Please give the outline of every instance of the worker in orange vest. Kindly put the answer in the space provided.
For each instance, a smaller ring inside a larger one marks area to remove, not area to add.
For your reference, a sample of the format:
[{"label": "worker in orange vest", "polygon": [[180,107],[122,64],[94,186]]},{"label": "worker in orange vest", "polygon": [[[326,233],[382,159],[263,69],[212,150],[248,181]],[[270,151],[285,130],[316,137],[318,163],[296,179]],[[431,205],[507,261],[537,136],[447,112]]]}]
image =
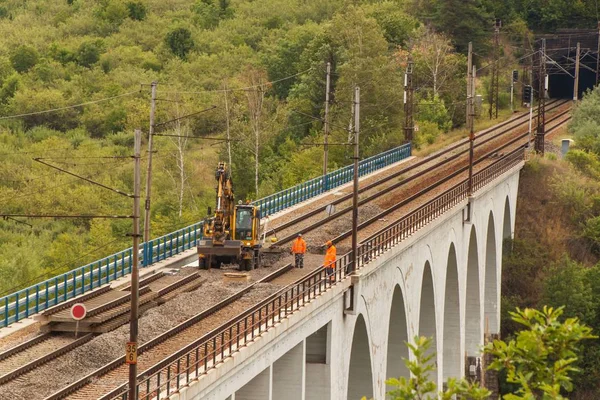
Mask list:
[{"label": "worker in orange vest", "polygon": [[337,254],[336,252],[336,248],[331,241],[327,241],[325,245],[326,245],[326,252],[325,256],[324,265],[327,274],[330,278],[330,281],[332,284],[335,280],[335,275],[334,271]]},{"label": "worker in orange vest", "polygon": [[291,251],[295,256],[295,268],[303,268],[304,255],[306,252],[306,243],[302,237],[302,234],[298,234],[297,239],[293,243]]}]

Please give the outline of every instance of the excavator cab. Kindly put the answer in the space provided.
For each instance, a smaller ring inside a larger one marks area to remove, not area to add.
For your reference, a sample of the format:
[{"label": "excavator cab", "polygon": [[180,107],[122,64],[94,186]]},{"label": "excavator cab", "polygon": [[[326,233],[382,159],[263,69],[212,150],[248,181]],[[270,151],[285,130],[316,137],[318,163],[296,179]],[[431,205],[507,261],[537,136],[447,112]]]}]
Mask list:
[{"label": "excavator cab", "polygon": [[239,262],[240,270],[251,270],[260,266],[260,252],[261,244],[259,239],[260,233],[260,210],[256,207],[250,204],[244,205],[236,205],[233,231],[233,239],[240,242],[241,250],[241,254]]}]

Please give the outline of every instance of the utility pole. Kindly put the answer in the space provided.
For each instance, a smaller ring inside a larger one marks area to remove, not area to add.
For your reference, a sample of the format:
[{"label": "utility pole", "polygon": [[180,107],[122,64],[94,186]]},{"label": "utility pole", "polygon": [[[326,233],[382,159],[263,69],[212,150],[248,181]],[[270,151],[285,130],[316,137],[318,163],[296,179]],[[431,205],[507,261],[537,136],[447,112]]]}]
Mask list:
[{"label": "utility pole", "polygon": [[151,102],[148,143],[148,161],[146,185],[146,195],[144,207],[145,208],[144,223],[144,234],[143,238],[144,242],[144,257],[143,261],[145,266],[149,264],[149,250],[148,246],[150,238],[150,219],[151,185],[153,146],[154,123],[156,104],[156,98],[157,82],[152,82],[151,87]]},{"label": "utility pole", "polygon": [[597,53],[596,72],[596,86],[598,86],[600,79],[600,22],[599,20],[597,24],[598,34]]},{"label": "utility pole", "polygon": [[498,117],[498,108],[499,86],[499,36],[501,24],[501,19],[496,19],[494,30],[494,46],[493,53],[494,59],[493,64],[491,81],[490,100],[489,115],[490,119]]},{"label": "utility pole", "polygon": [[544,155],[545,125],[545,103],[547,86],[546,88],[546,42],[544,38],[542,40],[541,50],[538,57],[539,61],[538,72],[538,78],[539,82],[538,87],[538,107],[537,130],[534,145],[535,152]]},{"label": "utility pole", "polygon": [[404,89],[404,104],[405,120],[405,124],[404,128],[405,132],[404,136],[405,142],[412,142],[414,137],[414,122],[413,118],[414,110],[414,104],[413,97],[414,99],[413,78],[413,63],[412,56],[409,56],[407,67],[405,74]]},{"label": "utility pole", "polygon": [[360,88],[355,86],[354,103],[354,165],[353,188],[353,200],[352,223],[352,260],[350,273],[352,274],[357,270],[358,264],[358,259],[357,255],[358,243],[357,233],[358,229],[358,203],[359,169],[359,142],[360,120]]},{"label": "utility pole", "polygon": [[324,120],[324,149],[323,172],[323,176],[326,176],[328,171],[328,147],[329,125],[329,115],[330,93],[330,83],[331,67],[331,63],[329,62],[327,63],[326,84],[325,109]]},{"label": "utility pole", "polygon": [[134,198],[133,213],[133,242],[131,278],[131,284],[130,337],[127,344],[126,361],[129,365],[129,399],[134,400],[137,398],[137,349],[138,327],[138,313],[139,279],[138,271],[139,255],[139,243],[140,239],[139,228],[140,200],[140,159],[141,137],[141,132],[138,128],[135,132],[134,157]]},{"label": "utility pole", "polygon": [[511,92],[510,97],[511,111],[514,111],[514,85],[517,80],[518,82],[518,70],[513,70],[511,76]]},{"label": "utility pole", "polygon": [[467,78],[467,96],[466,119],[466,123],[467,129],[471,129],[471,116],[470,118],[471,108],[469,100],[472,92],[471,86],[472,84],[472,42],[468,43]]},{"label": "utility pole", "polygon": [[[472,65],[471,82],[470,86],[471,88],[471,92],[468,98],[468,109],[470,122],[469,147],[469,166],[468,189],[468,196],[471,196],[473,192],[473,186],[472,181],[473,175],[474,153],[474,149],[475,131],[474,126],[475,108],[474,104],[475,96],[475,81],[476,67]],[[469,221],[470,219],[470,209],[469,211]]]},{"label": "utility pole", "polygon": [[580,66],[580,44],[578,41],[577,45],[576,54],[575,76],[574,84],[573,99],[576,102],[578,99],[579,78]]}]

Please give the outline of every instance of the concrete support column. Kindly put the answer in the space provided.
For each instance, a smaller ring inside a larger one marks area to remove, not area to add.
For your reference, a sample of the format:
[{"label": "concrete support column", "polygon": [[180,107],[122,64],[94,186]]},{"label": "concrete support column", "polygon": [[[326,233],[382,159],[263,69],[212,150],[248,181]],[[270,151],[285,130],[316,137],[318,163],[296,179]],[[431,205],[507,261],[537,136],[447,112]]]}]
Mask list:
[{"label": "concrete support column", "polygon": [[305,348],[304,341],[302,341],[274,363],[272,368],[273,370],[273,399],[300,400],[304,400],[304,370]]},{"label": "concrete support column", "polygon": [[270,366],[264,370],[236,392],[234,396],[235,400],[273,400],[272,392],[273,374],[272,366]]},{"label": "concrete support column", "polygon": [[331,384],[330,380],[331,372],[330,354],[331,340],[331,323],[323,327],[308,337],[304,341],[305,383],[305,400],[324,400],[331,399]]}]

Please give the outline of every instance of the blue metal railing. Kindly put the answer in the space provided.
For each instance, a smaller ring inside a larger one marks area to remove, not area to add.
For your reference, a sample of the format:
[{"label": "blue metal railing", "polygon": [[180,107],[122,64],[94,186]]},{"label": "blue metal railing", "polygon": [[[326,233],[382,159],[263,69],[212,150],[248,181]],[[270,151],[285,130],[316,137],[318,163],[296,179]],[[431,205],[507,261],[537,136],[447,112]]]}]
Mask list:
[{"label": "blue metal railing", "polygon": [[[132,247],[122,251],[24,289],[12,294],[0,298],[0,327],[7,326],[15,322],[98,287],[115,280],[131,272],[132,258]],[[150,241],[148,248],[142,243],[140,253],[140,262],[141,266],[147,266],[177,254],[185,250],[195,247],[196,241],[202,237],[202,222],[200,222]],[[147,249],[148,256],[144,256],[144,249]]]},{"label": "blue metal railing", "polygon": [[[132,257],[132,247],[122,251],[11,294],[0,298],[0,327],[7,326],[15,322],[124,276],[131,271]],[[263,218],[304,201],[351,181],[354,172],[351,165],[335,171],[258,200],[252,203],[260,207]],[[140,263],[142,267],[150,265],[195,247],[198,240],[202,238],[202,221],[190,226],[149,241],[148,246],[141,244]],[[401,146],[361,161],[359,165],[359,176],[363,176],[390,165],[410,156],[411,152],[410,143]]]},{"label": "blue metal railing", "polygon": [[[252,203],[261,209],[261,216],[265,217],[290,207],[349,182],[353,179],[353,166],[350,165],[343,168],[331,172],[326,175],[315,178],[279,192],[256,201]],[[359,176],[364,176],[408,157],[411,155],[411,144],[406,144],[363,160],[359,164]]]}]

